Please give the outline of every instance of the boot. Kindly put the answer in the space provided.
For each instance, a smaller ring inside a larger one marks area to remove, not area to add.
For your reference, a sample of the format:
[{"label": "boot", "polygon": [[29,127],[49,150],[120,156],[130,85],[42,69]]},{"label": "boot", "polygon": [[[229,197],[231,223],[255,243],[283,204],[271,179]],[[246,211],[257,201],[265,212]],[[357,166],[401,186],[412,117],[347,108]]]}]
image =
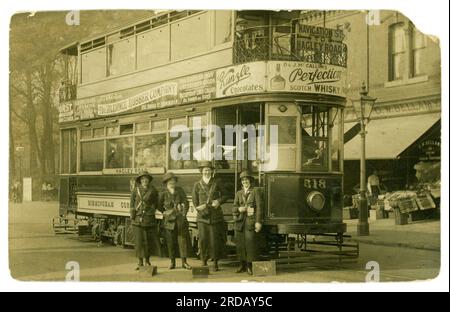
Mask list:
[{"label": "boot", "polygon": [[208,260],[202,260],[202,266],[208,266],[207,261]]},{"label": "boot", "polygon": [[248,262],[247,265],[247,272],[249,275],[253,275],[252,267],[252,263],[250,262]]},{"label": "boot", "polygon": [[169,270],[175,269],[176,265],[176,261],[173,257],[173,260],[172,258],[169,266]]},{"label": "boot", "polygon": [[191,270],[192,268],[187,262],[186,258],[182,258],[182,266],[184,269]]},{"label": "boot", "polygon": [[237,273],[241,273],[246,272],[246,263],[245,261],[241,261],[241,263],[239,269],[235,272]]},{"label": "boot", "polygon": [[214,269],[212,269],[216,272],[220,270],[219,269],[218,260],[216,259],[214,259]]},{"label": "boot", "polygon": [[135,270],[137,271],[141,269],[140,268],[144,265],[143,262],[143,258],[139,258],[138,264]]},{"label": "boot", "polygon": [[146,266],[151,266],[150,259],[150,257],[146,257],[145,262]]}]

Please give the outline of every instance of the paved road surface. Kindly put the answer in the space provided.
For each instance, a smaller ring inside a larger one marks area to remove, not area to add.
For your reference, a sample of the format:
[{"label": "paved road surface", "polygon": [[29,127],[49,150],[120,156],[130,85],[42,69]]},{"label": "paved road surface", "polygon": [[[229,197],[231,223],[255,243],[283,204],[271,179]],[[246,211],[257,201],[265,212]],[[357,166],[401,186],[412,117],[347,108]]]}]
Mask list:
[{"label": "paved road surface", "polygon": [[[380,281],[409,281],[435,278],[439,274],[440,260],[440,253],[436,251],[423,250],[408,248],[360,244],[360,258],[352,263],[339,264],[336,260],[321,264],[313,263],[292,267],[279,269],[277,276],[265,277],[251,277],[245,274],[235,274],[236,267],[230,265],[224,266],[220,272],[212,272],[208,279],[199,279],[193,280],[191,272],[181,269],[167,270],[168,259],[153,258],[152,263],[158,266],[158,275],[153,277],[134,271],[136,262],[134,258],[132,249],[124,249],[108,245],[99,246],[96,242],[82,242],[69,235],[54,235],[51,228],[51,218],[57,214],[57,204],[53,202],[38,203],[10,204],[10,223],[9,232],[10,238],[9,255],[11,275],[16,279],[26,281],[63,281],[66,277],[66,263],[70,261],[77,261],[80,266],[80,281],[148,281],[169,282],[173,281],[224,282],[254,281],[261,282],[364,282],[367,274],[366,263],[370,261],[378,261],[380,268]],[[200,265],[199,261],[195,259],[190,259],[191,265]]]}]

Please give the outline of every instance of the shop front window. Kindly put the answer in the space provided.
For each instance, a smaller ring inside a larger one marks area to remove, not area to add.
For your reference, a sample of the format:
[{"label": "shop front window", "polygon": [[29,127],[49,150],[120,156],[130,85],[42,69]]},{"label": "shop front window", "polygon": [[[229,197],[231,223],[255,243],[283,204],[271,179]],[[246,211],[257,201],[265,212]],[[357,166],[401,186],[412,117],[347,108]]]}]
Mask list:
[{"label": "shop front window", "polygon": [[107,151],[106,160],[106,168],[132,168],[132,155],[133,151],[132,142],[133,141],[131,137],[126,138],[114,139],[107,140],[106,145],[106,153]]},{"label": "shop front window", "polygon": [[304,106],[302,109],[302,120],[301,124],[302,142],[302,169],[305,171],[328,171],[328,138],[329,112],[328,108],[324,108],[313,106]]},{"label": "shop front window", "polygon": [[153,134],[155,135],[137,136],[135,139],[135,147],[136,153],[135,162],[136,168],[162,168],[166,167],[166,134]]},{"label": "shop front window", "polygon": [[97,141],[81,142],[80,171],[101,171],[103,168],[103,166],[104,140],[99,140],[101,141]]}]

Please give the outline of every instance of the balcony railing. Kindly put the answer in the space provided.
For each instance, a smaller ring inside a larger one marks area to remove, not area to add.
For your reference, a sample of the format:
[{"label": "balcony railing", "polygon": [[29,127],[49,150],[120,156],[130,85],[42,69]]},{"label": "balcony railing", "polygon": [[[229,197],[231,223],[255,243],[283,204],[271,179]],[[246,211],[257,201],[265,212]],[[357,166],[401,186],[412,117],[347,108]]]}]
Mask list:
[{"label": "balcony railing", "polygon": [[60,103],[69,101],[74,100],[77,98],[77,86],[74,84],[68,83],[63,81],[59,89],[59,101]]},{"label": "balcony railing", "polygon": [[[267,61],[271,60],[282,61],[294,61],[333,65],[347,67],[347,47],[345,43],[339,42],[333,42],[325,40],[306,38],[299,35],[294,32],[286,31],[286,27],[282,28],[280,26],[271,28],[265,27],[256,27],[237,32],[235,38],[233,49],[233,60],[235,64],[257,61]],[[278,32],[283,29],[285,32]]]}]

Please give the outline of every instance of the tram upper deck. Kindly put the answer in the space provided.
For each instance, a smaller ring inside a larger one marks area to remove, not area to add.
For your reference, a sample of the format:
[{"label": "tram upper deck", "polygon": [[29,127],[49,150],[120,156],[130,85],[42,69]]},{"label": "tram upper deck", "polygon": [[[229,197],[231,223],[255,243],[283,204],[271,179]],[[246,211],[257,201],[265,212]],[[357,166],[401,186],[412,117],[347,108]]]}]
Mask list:
[{"label": "tram upper deck", "polygon": [[[261,61],[282,61],[298,63],[306,64],[326,66],[328,70],[320,74],[330,81],[330,76],[339,75],[339,69],[345,69],[347,61],[347,51],[342,30],[303,25],[298,22],[302,11],[233,11],[225,10],[193,11],[186,10],[164,12],[108,32],[88,38],[67,46],[60,51],[65,56],[66,74],[61,86],[60,97],[61,102],[83,99],[86,104],[94,102],[108,102],[117,101],[142,90],[143,86],[150,86],[166,81],[181,80],[192,86],[192,80],[185,77],[235,65]],[[326,86],[328,90],[293,89],[294,92],[312,92],[333,94],[333,88]],[[192,94],[186,91],[182,96],[193,98]],[[339,96],[344,92],[334,89],[334,94]],[[277,72],[276,64],[270,71]],[[180,104],[190,101],[183,98]],[[211,99],[204,96],[199,101]],[[278,88],[283,85],[279,81]],[[317,76],[312,78],[321,79]]]}]

